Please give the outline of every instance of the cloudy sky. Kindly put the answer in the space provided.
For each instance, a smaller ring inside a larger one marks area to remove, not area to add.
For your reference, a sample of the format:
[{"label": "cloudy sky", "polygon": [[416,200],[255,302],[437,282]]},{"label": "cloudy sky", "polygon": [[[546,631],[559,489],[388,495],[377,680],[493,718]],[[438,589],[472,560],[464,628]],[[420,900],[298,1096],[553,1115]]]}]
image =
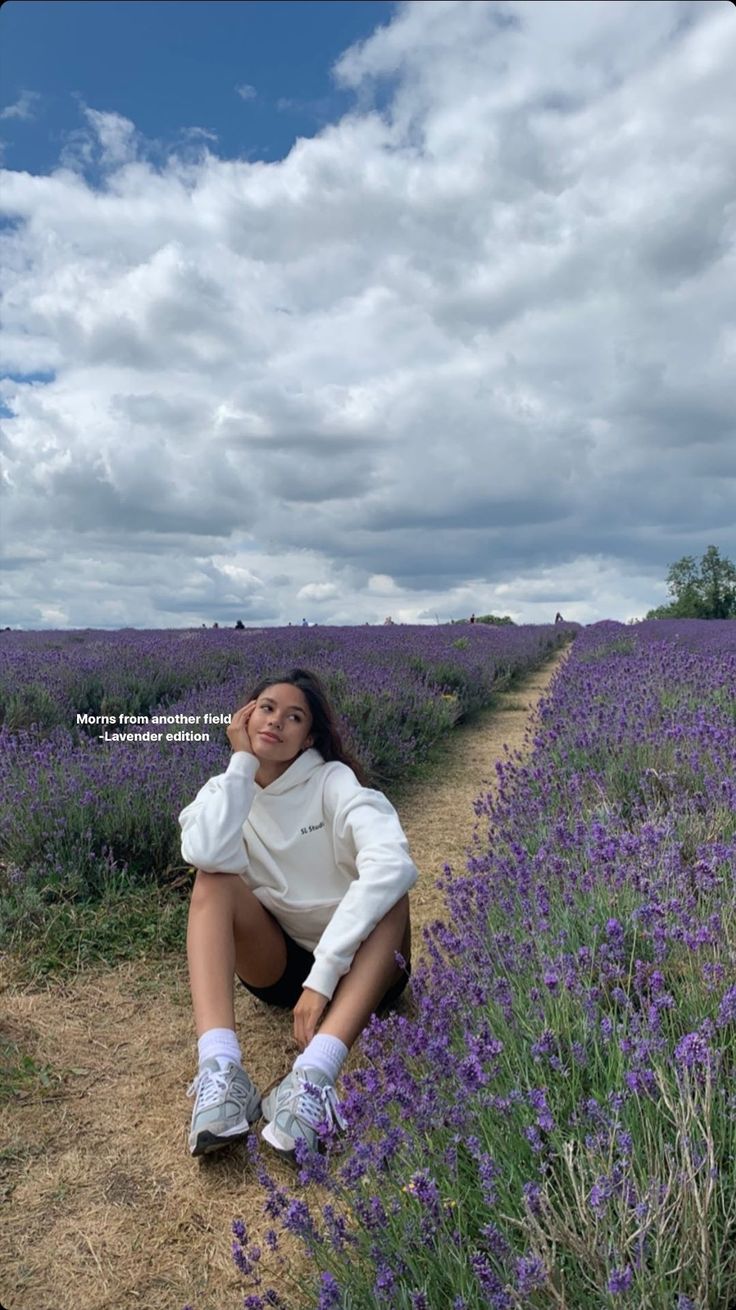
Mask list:
[{"label": "cloudy sky", "polygon": [[630,619],[664,600],[668,563],[713,544],[735,557],[736,447],[734,428],[736,171],[734,167],[736,8],[725,0],[573,0],[369,2],[131,3],[7,0],[0,11],[1,224],[3,308],[1,337],[3,623],[22,628],[231,626],[380,621],[431,622],[491,611],[523,621]]}]

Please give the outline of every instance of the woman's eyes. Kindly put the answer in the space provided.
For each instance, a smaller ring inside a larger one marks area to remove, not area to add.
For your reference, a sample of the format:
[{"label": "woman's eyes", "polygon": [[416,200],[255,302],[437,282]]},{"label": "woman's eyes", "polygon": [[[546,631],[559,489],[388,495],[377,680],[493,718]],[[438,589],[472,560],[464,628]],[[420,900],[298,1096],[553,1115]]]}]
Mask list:
[{"label": "woman's eyes", "polygon": [[[303,716],[297,713],[292,713],[287,716],[294,719],[300,724],[303,720]],[[267,710],[271,707],[267,704],[262,704],[260,708]]]}]

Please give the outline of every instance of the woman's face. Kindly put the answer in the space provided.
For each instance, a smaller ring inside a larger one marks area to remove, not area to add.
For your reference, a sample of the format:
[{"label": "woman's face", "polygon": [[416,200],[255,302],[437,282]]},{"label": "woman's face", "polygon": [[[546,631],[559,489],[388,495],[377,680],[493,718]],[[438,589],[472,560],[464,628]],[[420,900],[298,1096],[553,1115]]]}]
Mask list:
[{"label": "woman's face", "polygon": [[277,764],[292,761],[302,750],[312,745],[313,739],[311,732],[312,718],[306,698],[301,690],[289,683],[279,683],[266,688],[256,700],[256,705],[248,721],[247,729],[253,751],[262,761]]}]

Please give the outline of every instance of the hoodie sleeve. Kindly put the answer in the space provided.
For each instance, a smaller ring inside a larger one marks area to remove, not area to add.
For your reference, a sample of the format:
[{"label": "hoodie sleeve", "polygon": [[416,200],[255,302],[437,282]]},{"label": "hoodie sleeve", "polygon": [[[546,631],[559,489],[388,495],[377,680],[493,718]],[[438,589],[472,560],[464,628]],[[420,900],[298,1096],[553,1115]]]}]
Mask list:
[{"label": "hoodie sleeve", "polygon": [[360,786],[351,770],[347,768],[333,771],[325,783],[324,802],[326,816],[332,820],[336,857],[355,865],[357,875],[335,910],[314,951],[315,962],[303,985],[331,999],[341,977],[349,971],[356,951],[381,920],[417,881],[418,871],[411,858],[406,837],[395,809],[381,792]]},{"label": "hoodie sleeve", "polygon": [[255,774],[259,765],[258,759],[245,750],[232,753],[226,772],[212,777],[201,789],[193,801],[180,813],[178,820],[182,830],[182,856],[186,863],[205,871],[243,873],[248,869],[249,863],[243,835],[243,826],[248,816],[255,793]]}]

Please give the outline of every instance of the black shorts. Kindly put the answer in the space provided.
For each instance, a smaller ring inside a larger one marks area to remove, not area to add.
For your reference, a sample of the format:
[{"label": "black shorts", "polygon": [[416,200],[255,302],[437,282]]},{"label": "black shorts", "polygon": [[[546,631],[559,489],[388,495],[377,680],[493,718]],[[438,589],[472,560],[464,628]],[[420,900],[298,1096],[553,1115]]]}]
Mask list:
[{"label": "black shorts", "polygon": [[[314,955],[296,942],[281,928],[285,941],[287,956],[285,969],[280,979],[275,983],[266,987],[255,987],[239,978],[240,982],[256,997],[271,1005],[290,1009],[294,1008],[300,998],[304,982],[314,964]],[[407,985],[411,970],[408,964],[406,970],[400,979],[389,988],[376,1009],[376,1013],[380,1015],[393,1006]]]}]

